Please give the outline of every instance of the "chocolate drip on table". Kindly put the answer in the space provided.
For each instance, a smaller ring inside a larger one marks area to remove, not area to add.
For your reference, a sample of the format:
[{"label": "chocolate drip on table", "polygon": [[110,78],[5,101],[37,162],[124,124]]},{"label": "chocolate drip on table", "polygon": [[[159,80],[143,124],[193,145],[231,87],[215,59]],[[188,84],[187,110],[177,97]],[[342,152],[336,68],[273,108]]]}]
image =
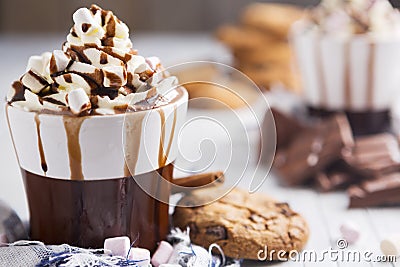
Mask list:
[{"label": "chocolate drip on table", "polygon": [[76,117],[64,116],[63,119],[66,132],[68,149],[69,163],[70,164],[71,180],[84,180],[83,172],[82,167],[82,163],[81,148],[79,140],[80,131],[82,124],[87,117]]},{"label": "chocolate drip on table", "polygon": [[39,151],[41,163],[41,167],[43,171],[45,176],[48,170],[48,168],[45,157],[41,135],[40,126],[41,121],[40,123],[39,113],[36,113],[35,115],[36,131],[37,129],[38,145]]}]

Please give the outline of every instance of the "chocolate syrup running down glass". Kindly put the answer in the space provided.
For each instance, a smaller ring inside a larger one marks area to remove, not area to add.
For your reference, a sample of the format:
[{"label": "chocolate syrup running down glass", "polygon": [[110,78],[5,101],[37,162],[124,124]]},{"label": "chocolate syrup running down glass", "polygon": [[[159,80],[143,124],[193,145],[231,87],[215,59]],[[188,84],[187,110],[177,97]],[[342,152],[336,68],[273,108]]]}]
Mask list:
[{"label": "chocolate syrup running down glass", "polygon": [[164,182],[159,175],[163,176],[167,181],[172,179],[173,166],[171,164],[157,170],[136,176],[135,179],[131,177],[102,180],[73,181],[69,180],[56,179],[34,174],[21,169],[30,210],[30,236],[32,240],[39,240],[47,244],[60,244],[64,243],[87,248],[103,248],[104,238],[127,235],[133,240],[137,239],[135,246],[143,247],[153,251],[158,242],[166,238],[169,230],[168,215],[168,205],[157,200],[142,190],[135,180],[145,180],[145,184],[150,184],[152,194],[156,194],[161,199],[168,197],[170,191],[169,184]]}]

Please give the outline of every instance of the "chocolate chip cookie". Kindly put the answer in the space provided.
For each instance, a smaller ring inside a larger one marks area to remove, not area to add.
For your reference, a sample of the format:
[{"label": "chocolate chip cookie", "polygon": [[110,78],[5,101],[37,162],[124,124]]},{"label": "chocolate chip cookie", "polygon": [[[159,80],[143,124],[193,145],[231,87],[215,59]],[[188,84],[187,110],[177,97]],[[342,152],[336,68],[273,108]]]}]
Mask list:
[{"label": "chocolate chip cookie", "polygon": [[[175,226],[183,229],[189,226],[191,239],[193,243],[206,247],[214,243],[218,244],[223,250],[226,255],[233,258],[258,259],[257,255],[260,250],[264,250],[268,245],[268,251],[275,250],[277,251],[282,250],[288,252],[292,250],[301,250],[304,246],[308,238],[309,231],[306,221],[297,213],[290,209],[288,203],[280,203],[264,195],[256,193],[251,195],[245,190],[235,189],[222,198],[210,204],[198,207],[190,208],[177,207],[173,216]],[[211,201],[217,190],[198,190],[191,195],[184,197],[179,203],[184,206],[190,206],[190,204],[194,204],[207,198]],[[276,254],[273,259],[277,261]]]}]

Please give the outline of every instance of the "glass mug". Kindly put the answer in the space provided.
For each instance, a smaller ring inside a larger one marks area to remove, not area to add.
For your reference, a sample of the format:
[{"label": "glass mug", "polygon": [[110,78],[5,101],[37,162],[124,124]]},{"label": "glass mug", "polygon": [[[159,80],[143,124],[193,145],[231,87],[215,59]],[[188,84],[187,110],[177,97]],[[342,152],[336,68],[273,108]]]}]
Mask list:
[{"label": "glass mug", "polygon": [[125,235],[136,241],[135,245],[154,250],[157,243],[165,238],[169,230],[168,215],[170,188],[169,182],[172,178],[173,168],[172,164],[178,153],[178,131],[184,123],[187,109],[188,94],[184,88],[180,87],[168,94],[169,103],[152,109],[130,112],[123,114],[76,117],[66,115],[29,112],[7,105],[6,110],[10,131],[21,170],[30,212],[30,238],[49,244],[59,244],[66,243],[80,247],[101,248],[105,238]]}]

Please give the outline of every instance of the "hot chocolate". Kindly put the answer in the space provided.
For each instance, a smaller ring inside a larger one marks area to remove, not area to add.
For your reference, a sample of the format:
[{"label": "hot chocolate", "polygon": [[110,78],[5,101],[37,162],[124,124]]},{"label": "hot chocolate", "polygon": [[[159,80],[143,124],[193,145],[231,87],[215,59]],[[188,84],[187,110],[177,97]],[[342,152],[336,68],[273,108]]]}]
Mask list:
[{"label": "hot chocolate", "polygon": [[111,12],[94,5],[90,9],[80,8],[73,15],[74,24],[62,49],[29,58],[26,74],[14,83],[7,96],[6,112],[12,138],[24,181],[30,212],[31,238],[50,244],[66,243],[77,246],[96,248],[102,247],[105,238],[124,235],[137,240],[135,244],[152,250],[168,233],[168,205],[173,164],[178,152],[177,142],[179,130],[185,120],[188,95],[185,89],[179,86],[176,78],[165,72],[157,58],[143,58],[132,48],[128,27]]}]

